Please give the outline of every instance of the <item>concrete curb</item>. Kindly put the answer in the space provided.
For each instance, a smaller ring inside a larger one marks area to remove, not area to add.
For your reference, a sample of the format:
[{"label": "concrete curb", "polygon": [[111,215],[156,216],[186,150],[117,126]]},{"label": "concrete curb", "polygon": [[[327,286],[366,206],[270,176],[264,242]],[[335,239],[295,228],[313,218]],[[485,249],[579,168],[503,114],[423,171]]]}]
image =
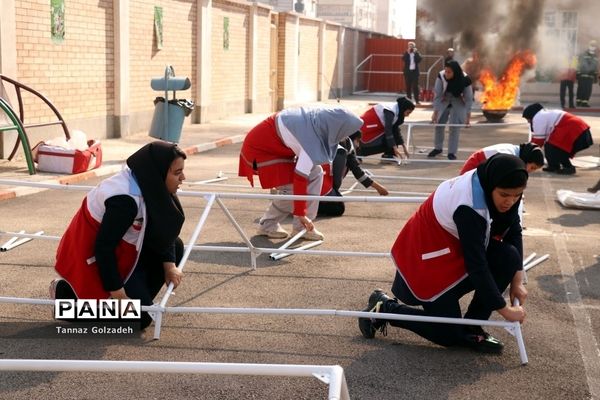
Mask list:
[{"label": "concrete curb", "polygon": [[[117,164],[113,165],[103,166],[96,169],[73,175],[67,175],[46,180],[40,181],[40,183],[62,184],[64,185],[73,184],[97,177],[100,177],[118,172],[123,168],[123,164]],[[228,137],[210,142],[189,146],[181,149],[188,155],[191,155],[208,151],[224,146],[243,142],[246,135],[237,135]],[[48,190],[44,188],[26,187],[15,187],[10,189],[0,190],[0,201],[2,201],[37,193]]]}]

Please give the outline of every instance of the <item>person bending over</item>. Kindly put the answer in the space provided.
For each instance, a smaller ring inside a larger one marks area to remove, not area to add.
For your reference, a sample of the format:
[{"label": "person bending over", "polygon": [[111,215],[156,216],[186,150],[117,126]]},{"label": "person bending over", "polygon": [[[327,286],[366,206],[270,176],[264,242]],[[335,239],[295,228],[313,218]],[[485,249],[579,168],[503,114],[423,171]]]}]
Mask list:
[{"label": "person bending over", "polygon": [[[332,162],[340,141],[357,131],[362,125],[362,120],[344,107],[317,106],[292,108],[286,109],[271,116],[254,127],[246,136],[241,149],[239,163],[239,176],[245,176],[253,186],[253,175],[257,174],[262,188],[277,188],[280,194],[309,195],[319,195],[322,187],[323,173],[321,165]],[[322,240],[325,236],[315,228],[313,222],[318,210],[318,201],[303,201],[273,200],[264,214],[260,219],[257,234],[273,238],[286,238],[289,234],[279,223],[293,213],[293,235],[304,229],[308,230],[302,237],[308,240]]]}]

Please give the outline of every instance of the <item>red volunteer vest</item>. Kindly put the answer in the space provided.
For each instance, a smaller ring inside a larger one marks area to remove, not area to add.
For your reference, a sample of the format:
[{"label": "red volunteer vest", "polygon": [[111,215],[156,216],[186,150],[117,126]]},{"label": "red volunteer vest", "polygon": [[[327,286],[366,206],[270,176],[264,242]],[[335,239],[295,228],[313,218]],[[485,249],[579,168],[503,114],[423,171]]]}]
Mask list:
[{"label": "red volunteer vest", "polygon": [[105,299],[110,297],[110,293],[103,289],[98,266],[95,260],[95,244],[97,235],[104,212],[98,205],[103,204],[105,199],[118,195],[127,194],[139,199],[138,216],[117,246],[115,252],[119,274],[122,280],[126,282],[136,265],[139,253],[137,249],[141,247],[146,218],[144,204],[140,196],[135,196],[122,189],[127,185],[128,170],[114,176],[100,184],[101,189],[95,188],[84,199],[80,208],[71,221],[58,246],[56,257],[55,271],[70,284],[79,299]]}]

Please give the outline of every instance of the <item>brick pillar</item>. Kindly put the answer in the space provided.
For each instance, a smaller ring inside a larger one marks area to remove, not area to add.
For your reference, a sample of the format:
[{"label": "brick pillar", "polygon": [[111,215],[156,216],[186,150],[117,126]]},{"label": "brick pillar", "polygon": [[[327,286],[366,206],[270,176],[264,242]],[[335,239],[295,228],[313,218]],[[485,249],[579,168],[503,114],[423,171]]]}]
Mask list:
[{"label": "brick pillar", "polygon": [[345,45],[346,30],[345,27],[340,25],[338,29],[338,49],[337,60],[338,62],[337,67],[337,72],[336,95],[338,99],[343,96],[345,87],[344,89],[345,54],[344,50],[346,46]]},{"label": "brick pillar", "polygon": [[326,25],[324,21],[320,21],[318,31],[318,44],[317,75],[317,100],[322,101],[328,99],[327,93],[325,93],[324,84],[324,51],[326,43]]},{"label": "brick pillar", "polygon": [[197,51],[196,80],[196,88],[194,101],[195,103],[195,108],[192,118],[192,123],[202,123],[208,121],[207,114],[207,110],[210,105],[211,73],[211,37],[212,15],[212,0],[197,0],[197,46],[196,53]]},{"label": "brick pillar", "polygon": [[130,135],[130,61],[130,49],[129,42],[130,38],[129,23],[129,0],[114,0],[114,52],[115,60],[114,69],[115,91],[114,131],[113,132],[114,137],[124,137]]},{"label": "brick pillar", "polygon": [[[248,18],[249,22],[248,27],[247,34],[249,38],[249,54],[247,74],[248,74],[248,89],[249,87],[248,97],[246,100],[246,108],[245,112],[250,113],[254,112],[256,106],[257,96],[256,75],[257,65],[258,39],[258,28],[257,24],[258,16],[258,6],[256,2],[249,7],[249,13]],[[265,39],[263,38],[263,44]]]}]

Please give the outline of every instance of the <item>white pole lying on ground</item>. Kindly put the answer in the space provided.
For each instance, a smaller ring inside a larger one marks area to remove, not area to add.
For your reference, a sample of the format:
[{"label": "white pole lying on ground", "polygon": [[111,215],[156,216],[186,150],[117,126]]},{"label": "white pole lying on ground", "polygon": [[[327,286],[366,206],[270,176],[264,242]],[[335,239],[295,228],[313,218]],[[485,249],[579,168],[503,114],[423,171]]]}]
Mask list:
[{"label": "white pole lying on ground", "polygon": [[355,189],[359,182],[355,182],[347,189],[341,192],[342,195],[346,195],[350,193],[355,190]]},{"label": "white pole lying on ground", "polygon": [[[0,251],[5,251],[6,247],[10,246],[13,243],[20,238],[17,236],[12,236],[10,239],[0,246]],[[25,233],[25,230],[22,230],[17,233],[21,234]]]},{"label": "white pole lying on ground", "polygon": [[544,254],[546,255],[541,256],[537,259],[524,266],[524,271],[527,271],[537,265],[548,259],[550,255],[548,254]]},{"label": "white pole lying on ground", "polygon": [[[35,233],[28,237],[23,237],[20,239],[14,241],[7,246],[6,244],[1,248],[0,249],[2,252],[10,250],[16,247],[28,242],[32,240],[36,237],[40,237],[44,232],[43,230]],[[20,234],[24,233],[24,231],[20,231]],[[17,239],[17,236],[12,237]]]},{"label": "white pole lying on ground", "polygon": [[[277,250],[282,250],[287,249],[290,245],[294,243],[308,231],[306,229],[302,229],[302,230],[292,237],[281,246]],[[274,257],[278,255],[278,252],[274,252],[270,254],[270,258],[274,260]]]},{"label": "white pole lying on ground", "polygon": [[537,253],[533,252],[527,258],[523,260],[523,268],[525,268],[530,261],[536,257]]},{"label": "white pole lying on ground", "polygon": [[[311,242],[308,243],[300,246],[294,249],[295,250],[306,250],[317,246],[323,243],[323,240],[320,240]],[[276,254],[274,253],[270,255],[271,260],[279,260],[289,256],[293,254],[289,253],[282,253]]]},{"label": "white pole lying on ground", "polygon": [[309,365],[275,364],[218,363],[198,362],[133,361],[99,360],[53,360],[31,359],[0,359],[0,371],[50,371],[73,372],[118,372],[141,373],[172,373],[181,374],[185,373],[198,374],[224,375],[279,376],[315,377],[328,385],[328,400],[350,400],[346,381],[342,367],[338,365]]}]

